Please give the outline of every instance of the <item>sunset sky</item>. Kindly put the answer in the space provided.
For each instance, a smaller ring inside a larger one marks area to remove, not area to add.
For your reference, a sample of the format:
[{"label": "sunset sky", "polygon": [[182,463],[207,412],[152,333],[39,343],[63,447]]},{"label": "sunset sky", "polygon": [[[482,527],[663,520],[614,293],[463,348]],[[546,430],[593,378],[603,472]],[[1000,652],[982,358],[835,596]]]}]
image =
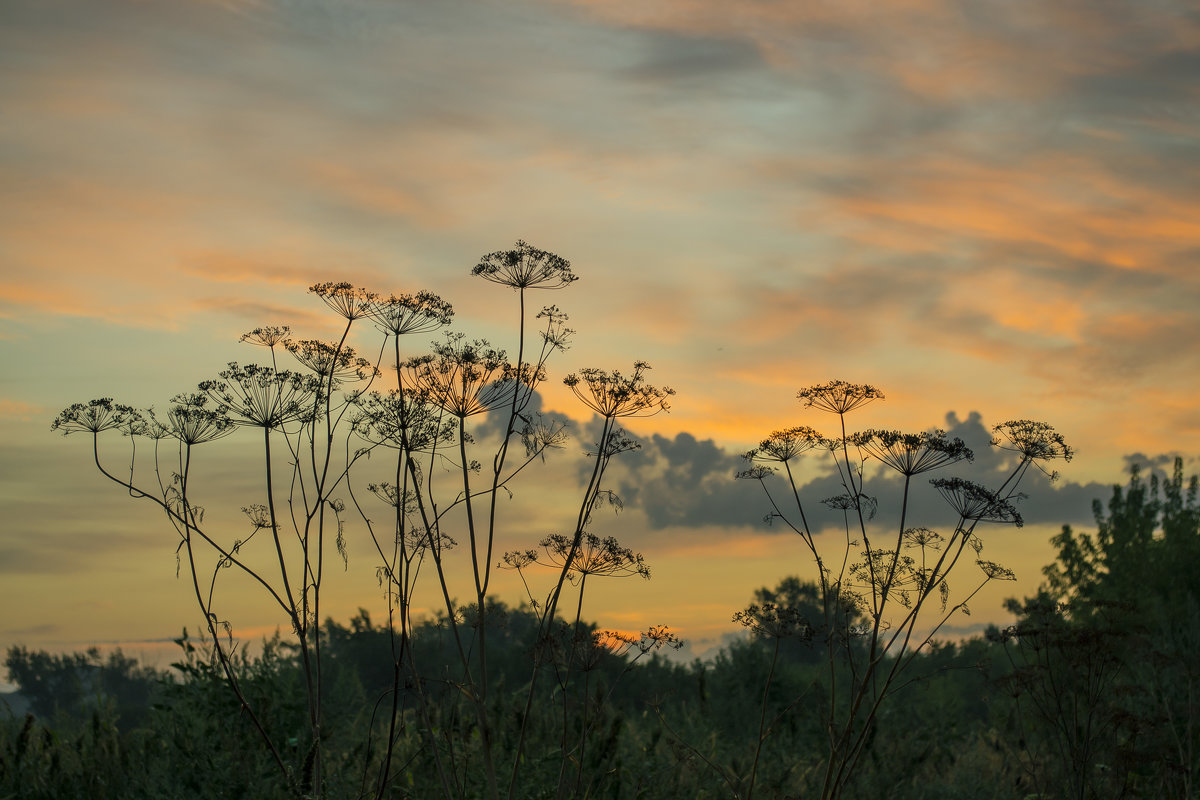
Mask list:
[{"label": "sunset sky", "polygon": [[[1018,572],[946,629],[957,636],[1005,619],[1001,599],[1035,590],[1063,522],[1091,530],[1091,499],[1106,496],[1134,461],[1164,469],[1176,453],[1200,472],[1200,10],[1176,0],[844,0],[660,0],[0,0],[0,615],[0,649],[16,643],[55,650],[118,644],[152,658],[199,615],[176,571],[174,533],[148,504],[133,501],[95,472],[86,438],[54,435],[49,424],[67,404],[107,395],[136,406],[159,406],[234,361],[261,356],[237,339],[257,325],[289,324],[300,337],[332,336],[339,321],[305,289],[316,281],[348,281],[383,293],[431,290],[455,304],[457,329],[515,350],[516,295],[469,276],[480,256],[523,240],[571,259],[580,281],[543,299],[569,313],[574,345],[554,361],[542,405],[584,427],[590,419],[560,379],[583,366],[627,370],[635,359],[652,364],[651,380],[677,390],[670,413],[629,424],[644,444],[612,476],[626,510],[597,524],[646,557],[655,576],[597,586],[588,615],[607,628],[672,624],[698,656],[719,645],[755,588],[813,572],[796,537],[760,521],[767,510],[756,485],[732,479],[743,452],[772,430],[805,423],[831,432],[833,419],[799,406],[796,390],[832,379],[874,384],[888,396],[851,419],[862,427],[948,428],[985,452],[986,428],[1012,418],[1050,422],[1079,451],[1056,485],[1030,484],[1023,529],[991,529],[985,554]],[[571,524],[570,496],[586,442],[574,441],[529,475],[513,506],[501,548],[524,547]],[[210,447],[208,513],[234,537],[256,485],[230,476],[249,444],[233,438]],[[360,606],[383,613],[366,536],[351,521],[349,567],[332,583],[324,611],[343,622]],[[282,623],[250,600],[225,607],[238,630],[252,639]],[[829,496],[827,467],[815,461],[806,476],[813,501]],[[999,473],[1001,460],[981,451],[974,469],[984,480]],[[515,605],[518,583],[506,573],[497,589]],[[109,451],[114,468],[127,463],[119,436]],[[935,495],[918,507],[941,523]],[[881,515],[895,502],[880,482]]]}]

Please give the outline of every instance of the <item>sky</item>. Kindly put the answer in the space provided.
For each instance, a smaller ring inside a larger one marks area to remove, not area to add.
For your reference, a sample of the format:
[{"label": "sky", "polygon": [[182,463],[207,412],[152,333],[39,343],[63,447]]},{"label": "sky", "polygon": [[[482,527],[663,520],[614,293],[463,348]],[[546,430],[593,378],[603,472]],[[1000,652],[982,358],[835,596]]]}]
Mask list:
[{"label": "sky", "polygon": [[[744,452],[773,430],[804,424],[831,432],[832,420],[796,402],[798,389],[835,379],[875,385],[887,395],[850,419],[862,428],[947,429],[977,448],[976,476],[997,477],[1006,462],[986,448],[990,426],[1021,417],[1050,422],[1078,452],[1052,487],[1041,477],[1029,484],[1022,528],[989,530],[985,555],[1016,570],[1018,581],[990,588],[944,631],[958,637],[1007,620],[1001,600],[1035,590],[1061,524],[1092,529],[1091,502],[1126,480],[1130,463],[1164,470],[1177,455],[1198,472],[1200,336],[1200,10],[1175,0],[899,0],[892,2],[645,0],[0,0],[0,589],[0,644],[68,651],[96,644],[155,659],[200,618],[176,569],[174,530],[95,472],[85,438],[54,435],[49,424],[70,403],[101,397],[158,408],[234,361],[257,358],[238,337],[261,324],[288,324],[302,337],[332,337],[339,322],[306,288],[319,281],[346,281],[386,294],[430,289],[455,304],[455,329],[515,349],[515,295],[469,275],[480,256],[524,240],[569,259],[580,280],[545,300],[569,314],[574,341],[554,362],[540,404],[572,421],[576,439],[530,472],[506,516],[500,546],[524,548],[569,524],[591,418],[560,381],[578,368],[629,369],[636,359],[652,364],[651,381],[676,389],[670,412],[628,424],[643,449],[624,458],[611,477],[625,509],[595,524],[645,556],[654,577],[598,585],[586,608],[600,625],[628,630],[668,623],[702,656],[720,645],[755,589],[813,569],[795,535],[761,522],[768,509],[756,485],[732,479]],[[256,491],[251,444],[231,437],[203,465],[208,514],[231,538]],[[378,617],[384,609],[365,532],[349,520],[349,564],[329,585],[325,610],[343,622],[361,605]],[[228,618],[248,641],[282,624],[248,588],[229,584]],[[828,497],[828,465],[813,461],[803,474],[805,496]],[[520,584],[507,573],[496,584],[506,602],[521,601]],[[896,484],[878,479],[882,510],[894,508]],[[944,515],[928,492],[917,507],[938,525]],[[119,438],[105,454],[116,466],[129,461]]]}]

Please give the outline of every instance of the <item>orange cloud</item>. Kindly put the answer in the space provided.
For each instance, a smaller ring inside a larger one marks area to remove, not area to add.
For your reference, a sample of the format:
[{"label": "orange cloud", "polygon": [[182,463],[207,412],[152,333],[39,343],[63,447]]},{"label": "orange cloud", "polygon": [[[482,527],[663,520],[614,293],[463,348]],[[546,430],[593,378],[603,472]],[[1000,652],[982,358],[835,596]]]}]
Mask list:
[{"label": "orange cloud", "polygon": [[10,419],[14,419],[26,422],[31,421],[36,417],[48,416],[47,411],[44,407],[23,401],[0,398],[0,416]]},{"label": "orange cloud", "polygon": [[1138,269],[1184,275],[1174,255],[1181,249],[1200,246],[1200,197],[1170,194],[1159,187],[1120,179],[1097,161],[1054,154],[1035,155],[1017,163],[994,165],[928,154],[901,167],[884,163],[845,165],[853,174],[876,174],[871,184],[828,198],[827,216],[840,222],[845,235],[874,250],[899,249],[914,253],[953,252],[954,244],[976,238],[992,244],[1035,245],[1075,260],[1097,261],[1126,269]]},{"label": "orange cloud", "polygon": [[[1085,307],[1086,297],[1062,291],[1062,287],[1038,277],[1018,274],[1010,270],[985,268],[947,285],[942,303],[949,307],[969,308],[981,317],[990,317],[992,321],[1015,334],[1025,334],[1075,344],[1081,344],[1083,327],[1090,315]],[[980,305],[980,298],[986,298],[985,304]]]},{"label": "orange cloud", "polygon": [[[228,250],[202,250],[181,257],[178,264],[183,272],[212,281],[224,283],[260,283],[280,285],[299,299],[315,283],[332,280],[344,280],[373,289],[387,284],[393,279],[374,264],[375,256],[364,265],[362,256],[355,253],[340,253],[328,245],[313,242],[306,246],[298,246],[273,250],[232,251]],[[346,267],[348,261],[352,266]]]},{"label": "orange cloud", "polygon": [[319,189],[329,193],[352,207],[388,217],[411,219],[419,225],[428,229],[439,230],[449,227],[457,221],[457,215],[440,205],[436,193],[423,192],[409,187],[410,180],[389,174],[377,166],[371,169],[355,168],[345,164],[324,161],[309,163],[307,175]]}]

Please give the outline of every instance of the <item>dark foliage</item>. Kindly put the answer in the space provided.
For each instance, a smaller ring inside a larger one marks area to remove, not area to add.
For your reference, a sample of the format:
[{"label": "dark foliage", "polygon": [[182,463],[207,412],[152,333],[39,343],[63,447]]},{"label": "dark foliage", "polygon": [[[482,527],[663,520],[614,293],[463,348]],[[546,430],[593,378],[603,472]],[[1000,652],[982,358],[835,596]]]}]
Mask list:
[{"label": "dark foliage", "polygon": [[1078,533],[1065,526],[1055,541],[1059,560],[1045,569],[1049,584],[1037,597],[1009,603],[1020,623],[992,636],[1005,646],[1013,667],[1003,683],[1013,697],[1011,724],[1022,742],[1028,785],[1049,796],[1076,798],[1195,797],[1200,766],[1200,642],[1200,513],[1197,477],[1184,481],[1182,460],[1177,458],[1170,477],[1151,476],[1147,483],[1135,465],[1127,487],[1116,486],[1106,508],[1095,501],[1096,534]]}]

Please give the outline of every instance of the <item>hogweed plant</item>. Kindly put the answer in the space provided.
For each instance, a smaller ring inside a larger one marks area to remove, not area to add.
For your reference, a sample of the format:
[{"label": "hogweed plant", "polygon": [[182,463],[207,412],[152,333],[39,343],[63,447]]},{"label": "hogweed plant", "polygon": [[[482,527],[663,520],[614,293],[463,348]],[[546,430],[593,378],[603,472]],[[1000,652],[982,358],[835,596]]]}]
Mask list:
[{"label": "hogweed plant", "polygon": [[[161,419],[153,410],[140,411],[104,398],[66,408],[51,425],[64,433],[90,432],[93,458],[102,474],[125,488],[132,497],[159,505],[179,537],[178,548],[209,636],[214,660],[294,793],[321,796],[324,778],[321,642],[318,624],[327,550],[332,546],[345,558],[342,512],[345,504],[334,495],[356,458],[335,459],[334,431],[354,396],[334,397],[346,382],[371,381],[377,372],[344,346],[350,320],[339,344],[290,341],[285,328],[260,328],[245,335],[242,340],[269,348],[273,366],[231,364],[214,379],[201,382],[196,392],[177,395]],[[242,691],[233,653],[237,646],[228,611],[220,608],[218,588],[223,572],[236,571],[258,586],[282,614],[296,639],[307,710],[307,739],[289,756]],[[262,502],[243,508],[250,524],[247,535],[230,541],[205,525],[204,510],[190,491],[199,447],[234,434],[238,429],[261,438]],[[119,475],[101,459],[100,434],[119,430],[131,444],[128,468]],[[281,347],[293,351],[305,372],[278,369],[275,351]],[[348,299],[357,293],[341,285],[313,288],[319,294]]]},{"label": "hogweed plant", "polygon": [[[588,531],[578,536],[551,534],[539,542],[539,549],[506,552],[502,559],[506,566],[517,571],[525,587],[531,607],[539,612],[539,640],[541,660],[552,665],[562,712],[561,753],[558,783],[559,795],[581,793],[587,740],[594,723],[588,718],[593,702],[589,694],[589,676],[604,654],[623,653],[635,648],[640,652],[637,658],[665,646],[677,649],[683,644],[665,627],[653,627],[636,637],[614,631],[594,631],[584,626],[582,612],[588,578],[639,576],[648,580],[651,572],[642,555],[620,545],[615,537],[600,537]],[[556,595],[562,591],[564,580],[578,587],[574,620],[568,625],[560,623],[558,632],[544,627],[552,618],[547,613]],[[525,572],[535,564],[557,571],[559,577],[544,600],[538,600]],[[579,688],[578,705],[581,710],[577,737],[570,732],[570,703],[573,681],[582,672],[583,681]],[[572,762],[575,766],[573,780],[568,775]],[[531,685],[530,703],[534,693]]]},{"label": "hogweed plant", "polygon": [[[954,527],[941,532],[913,524],[911,508],[915,478],[973,459],[974,453],[961,441],[940,430],[912,433],[887,430],[847,431],[846,415],[884,396],[872,386],[835,381],[800,390],[798,397],[803,405],[837,417],[837,434],[830,438],[805,425],[774,432],[744,456],[750,466],[738,476],[759,482],[770,504],[768,519],[781,522],[798,536],[815,569],[823,620],[784,620],[776,609],[751,606],[734,617],[752,629],[767,628],[777,644],[785,624],[823,643],[828,685],[824,722],[827,747],[820,792],[822,798],[840,797],[873,736],[900,732],[878,730],[880,707],[901,684],[899,679],[921,650],[956,613],[969,614],[968,602],[990,581],[1015,579],[1011,570],[982,557],[981,523],[1021,525],[1018,487],[1031,466],[1054,478],[1044,464],[1057,459],[1069,460],[1074,453],[1052,426],[1023,419],[995,426],[993,445],[1016,455],[1016,464],[996,490],[956,476],[929,481],[958,517]],[[841,515],[840,536],[813,526],[813,502],[801,495],[797,469],[800,458],[821,457],[832,463],[843,494],[817,501]],[[900,476],[898,506],[894,524],[877,521],[880,500],[865,493],[868,463]],[[955,595],[948,578],[963,561],[974,561],[979,571],[966,591]],[[769,731],[765,691],[757,746],[745,796],[752,796],[759,752]],[[776,663],[773,659],[767,681],[769,687]]]},{"label": "hogweed plant", "polygon": [[[501,500],[512,497],[518,478],[567,440],[566,425],[531,411],[552,355],[567,348],[572,331],[555,305],[530,315],[527,294],[567,287],[577,279],[567,260],[519,241],[514,249],[484,255],[472,273],[518,294],[516,358],[484,341],[449,332],[428,350],[407,351],[400,338],[435,333],[452,321],[452,305],[428,291],[386,296],[345,283],[318,283],[309,290],[342,320],[340,337],[332,341],[294,338],[287,326],[261,326],[241,339],[268,352],[269,365],[232,363],[216,377],[175,398],[166,412],[141,411],[106,398],[70,405],[51,426],[65,434],[90,433],[94,463],[105,477],[161,509],[177,535],[179,556],[205,624],[215,664],[268,749],[291,795],[323,798],[355,772],[359,796],[391,796],[401,771],[411,782],[416,770],[431,782],[414,789],[447,797],[517,797],[532,718],[552,712],[538,702],[537,681],[547,650],[566,624],[557,618],[565,587],[578,584],[572,651],[564,669],[586,673],[604,658],[641,655],[679,642],[663,627],[637,637],[584,635],[580,616],[588,577],[649,573],[640,556],[590,529],[596,507],[616,497],[604,485],[609,460],[638,446],[617,424],[618,419],[664,412],[673,391],[649,386],[641,361],[629,375],[587,368],[564,381],[602,421],[585,487],[567,533],[547,535],[525,563],[497,557],[496,543],[503,530]],[[362,745],[338,748],[338,763],[329,763],[320,626],[322,593],[329,558],[347,559],[344,496],[358,513],[370,537],[389,616],[392,686],[385,696],[373,699]],[[258,588],[291,629],[305,697],[307,731],[282,735],[242,691],[232,615],[220,592],[229,573],[237,573]],[[534,603],[538,639],[522,701],[499,695],[489,663],[489,590],[501,559],[510,566],[549,565],[554,578],[542,601]],[[191,488],[201,447],[234,435],[257,437],[261,447],[259,499],[243,508],[249,531],[237,537],[210,528]],[[412,639],[418,586],[440,597],[457,664],[420,663]],[[466,699],[474,730],[457,740],[445,726],[445,697]],[[569,722],[563,720],[558,794],[579,790],[584,773],[567,774]],[[126,467],[111,468],[101,438],[122,434],[131,446]],[[590,724],[585,703],[572,756],[582,764]],[[354,347],[373,332],[381,338],[375,358],[360,357]],[[509,764],[507,792],[501,791],[500,763]],[[460,604],[457,593],[469,586],[469,601]],[[359,476],[371,461],[374,480]],[[380,455],[386,455],[383,479],[378,478]]]},{"label": "hogweed plant", "polygon": [[[650,385],[645,378],[650,365],[636,361],[631,374],[590,368],[568,375],[563,382],[600,420],[599,437],[590,453],[591,469],[586,487],[582,495],[571,533],[551,535],[542,541],[543,556],[536,550],[509,552],[503,561],[521,574],[538,620],[538,643],[546,645],[554,639],[559,604],[566,586],[578,580],[579,589],[575,623],[569,638],[573,643],[581,636],[580,618],[588,575],[650,575],[641,555],[620,546],[614,538],[601,539],[589,532],[598,508],[607,503],[620,508],[619,498],[605,487],[604,479],[612,459],[620,454],[639,449],[641,445],[618,424],[624,418],[653,416],[669,410],[674,389]],[[558,672],[564,721],[558,790],[559,797],[578,789],[582,776],[584,742],[589,726],[584,719],[576,757],[566,743],[567,687],[573,665],[569,658]],[[526,736],[536,694],[537,681],[543,659],[537,659],[529,686],[509,783],[509,797],[516,794]],[[522,570],[535,562],[552,567],[554,578],[542,601],[538,601]],[[578,767],[573,785],[567,781],[568,759],[577,757]],[[651,637],[658,648],[668,641]]]},{"label": "hogweed plant", "polygon": [[[565,326],[566,316],[550,305],[535,317],[541,324],[541,345],[528,346],[526,292],[562,288],[577,280],[567,260],[519,241],[514,249],[484,255],[472,273],[518,292],[519,301],[517,357],[510,363],[507,353],[483,340],[468,341],[462,334],[449,334],[443,342],[434,345],[432,354],[401,359],[397,343],[395,365],[400,409],[419,405],[436,409],[437,420],[449,421],[449,442],[433,436],[419,463],[409,437],[410,419],[398,418],[397,498],[413,497],[411,518],[417,523],[417,539],[431,558],[460,660],[462,691],[472,701],[480,733],[480,754],[488,797],[499,797],[489,696],[487,594],[491,583],[495,543],[499,525],[498,500],[502,494],[511,495],[513,478],[565,438],[564,429],[528,413],[539,385],[546,379],[546,364],[553,353],[566,348],[572,332]],[[461,522],[469,549],[474,593],[472,642],[457,623],[464,611],[453,597],[444,548],[446,526],[453,518]],[[478,443],[469,427],[470,419],[493,412],[506,415],[498,447],[486,456],[487,466],[473,454]],[[405,541],[410,511],[405,502],[396,502],[397,541]],[[447,497],[437,479],[447,468],[458,476]],[[510,463],[509,448],[515,438],[525,445],[525,454],[517,464]],[[458,781],[443,779],[443,791],[454,795]],[[450,770],[459,774],[467,769],[451,763]],[[379,785],[386,784],[386,769]]]},{"label": "hogweed plant", "polygon": [[[500,523],[499,499],[512,496],[515,479],[529,466],[566,442],[565,424],[529,410],[538,389],[547,376],[550,356],[567,348],[572,331],[566,327],[566,316],[555,306],[545,307],[535,316],[540,342],[530,345],[526,292],[564,288],[577,280],[567,260],[519,241],[515,249],[485,255],[472,273],[517,292],[519,304],[516,360],[487,342],[450,334],[427,355],[404,358],[395,346],[396,391],[366,398],[356,425],[361,437],[397,450],[395,484],[374,488],[394,510],[394,555],[380,573],[389,582],[389,601],[399,609],[402,632],[417,572],[427,558],[431,563],[458,655],[461,690],[473,707],[479,732],[478,755],[485,785],[468,790],[465,776],[473,767],[464,754],[447,748],[444,756],[430,738],[447,797],[480,791],[493,798],[500,795],[488,654],[489,590]],[[612,422],[613,418],[661,412],[672,390],[648,387],[643,376],[648,366],[638,363],[631,377],[587,369],[582,373],[612,393],[594,463],[570,537],[555,539],[562,569],[545,605],[534,604],[538,619],[539,651],[552,634],[560,595],[588,535],[585,530],[597,502],[610,496],[601,484],[609,459],[634,445]],[[534,714],[539,661],[535,657],[524,708],[518,712],[519,730],[508,754],[512,762],[507,795],[516,796],[528,727]],[[446,550],[458,539],[468,548],[474,603],[462,607],[455,601]],[[488,443],[471,432],[472,420],[487,414],[502,414],[503,426],[496,446],[482,454]],[[594,553],[591,572],[615,566]],[[409,660],[407,677],[420,687],[417,665]],[[378,546],[383,535],[363,513]],[[387,783],[386,760],[379,787]],[[386,329],[398,341],[398,326]],[[567,376],[567,386],[574,386],[575,376]]]}]

